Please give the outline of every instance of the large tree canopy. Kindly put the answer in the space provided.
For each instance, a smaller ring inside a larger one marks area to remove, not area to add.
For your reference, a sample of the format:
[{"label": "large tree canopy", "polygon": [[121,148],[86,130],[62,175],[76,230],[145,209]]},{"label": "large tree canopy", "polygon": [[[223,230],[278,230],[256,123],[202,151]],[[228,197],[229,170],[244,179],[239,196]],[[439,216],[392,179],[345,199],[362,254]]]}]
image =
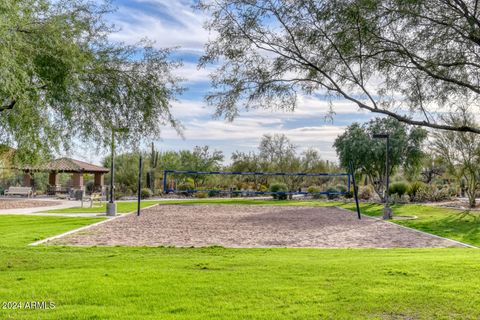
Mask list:
[{"label": "large tree canopy", "polygon": [[358,107],[377,113],[385,114],[407,123],[442,129],[480,133],[480,128],[463,123],[446,123],[437,115],[441,112],[456,112],[458,108],[479,112],[480,82],[480,12],[477,1],[447,0],[322,0],[254,0],[204,0],[198,5],[212,16],[206,26],[218,35],[208,43],[201,64],[220,63],[217,72],[212,76],[214,89],[206,100],[216,106],[218,114],[233,119],[241,108],[276,107],[291,110],[295,108],[298,94],[324,94],[341,97],[355,103]]},{"label": "large tree canopy", "polygon": [[390,141],[388,158],[389,160],[389,174],[393,175],[398,168],[401,167],[408,169],[419,165],[423,156],[422,147],[423,143],[427,137],[427,131],[421,128],[409,126],[390,118],[376,118],[362,125],[355,123],[349,126],[344,133],[337,137],[334,144],[340,163],[344,168],[348,169],[351,162],[356,171],[367,176],[372,183],[375,190],[383,202],[385,193],[386,163],[386,148],[384,140],[373,138],[374,134],[382,133],[380,134],[388,133]]},{"label": "large tree canopy", "polygon": [[105,14],[111,12],[110,8],[104,1],[70,0],[5,0],[0,3],[0,143],[6,144],[17,149],[17,154],[30,158],[68,147],[73,139],[84,141],[107,142],[113,127],[129,127],[128,133],[119,138],[133,142],[144,136],[158,136],[162,124],[177,125],[171,114],[169,101],[182,90],[177,86],[178,80],[170,72],[179,64],[169,60],[169,50],[157,50],[144,41],[135,46],[109,42],[109,35],[115,30],[105,22]]}]

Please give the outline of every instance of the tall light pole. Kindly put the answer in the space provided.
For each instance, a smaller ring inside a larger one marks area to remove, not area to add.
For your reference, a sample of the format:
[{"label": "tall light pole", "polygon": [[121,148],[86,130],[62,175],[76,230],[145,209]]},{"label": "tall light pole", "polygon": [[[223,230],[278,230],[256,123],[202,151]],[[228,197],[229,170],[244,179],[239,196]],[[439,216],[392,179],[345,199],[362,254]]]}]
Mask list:
[{"label": "tall light pole", "polygon": [[114,163],[115,157],[115,132],[119,132],[124,133],[128,132],[128,128],[124,127],[112,127],[111,148],[111,156],[110,179],[109,201],[107,204],[106,211],[106,215],[109,216],[115,216],[117,212],[116,207],[116,205],[114,197],[114,183],[115,167]]},{"label": "tall light pole", "polygon": [[383,218],[384,220],[388,220],[392,218],[392,211],[390,207],[389,206],[389,134],[375,134],[374,133],[373,138],[384,139],[386,139],[386,153],[385,168],[386,182],[385,197],[384,195],[385,201],[383,213]]}]

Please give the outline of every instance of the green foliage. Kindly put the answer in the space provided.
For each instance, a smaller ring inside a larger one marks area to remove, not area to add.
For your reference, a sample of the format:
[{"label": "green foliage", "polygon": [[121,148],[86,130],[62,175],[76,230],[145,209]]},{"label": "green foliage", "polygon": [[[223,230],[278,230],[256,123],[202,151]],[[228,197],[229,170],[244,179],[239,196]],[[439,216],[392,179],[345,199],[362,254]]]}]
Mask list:
[{"label": "green foliage", "polygon": [[[116,190],[115,190],[118,194],[131,195],[135,195],[137,191],[138,177],[138,173],[139,153],[123,153],[115,156],[115,182]],[[109,168],[111,164],[111,157],[109,156],[103,160],[103,166]],[[105,176],[105,181],[110,181],[110,173]]]},{"label": "green foliage", "polygon": [[398,168],[405,168],[419,166],[423,157],[422,146],[427,136],[427,132],[423,129],[408,126],[397,121],[391,118],[376,118],[362,125],[355,123],[348,127],[346,131],[335,140],[334,146],[339,157],[341,165],[345,168],[349,167],[350,162],[352,162],[356,171],[367,176],[370,181],[376,181],[374,189],[380,198],[383,199],[385,184],[385,166],[386,152],[385,139],[377,139],[372,136],[377,133],[387,133],[390,135],[389,152],[389,174],[394,174]]},{"label": "green foliage", "polygon": [[480,133],[478,126],[445,123],[433,114],[458,111],[459,107],[470,108],[478,114],[479,78],[478,58],[471,48],[477,48],[479,40],[472,34],[477,34],[480,21],[476,14],[476,3],[471,1],[393,1],[386,4],[379,0],[350,1],[314,0],[297,1],[201,0],[198,7],[206,11],[208,31],[218,34],[207,43],[201,65],[213,64],[217,68],[212,78],[212,91],[207,97],[207,102],[216,108],[217,114],[233,120],[243,110],[262,108],[295,111],[299,97],[312,96],[324,91],[333,102],[339,96],[356,105],[351,107],[391,116],[410,124]]},{"label": "green foliage", "polygon": [[337,199],[341,196],[338,194],[334,194],[340,192],[337,188],[333,187],[328,187],[330,188],[327,188],[326,192],[328,192],[327,197],[330,200]]},{"label": "green foliage", "polygon": [[424,182],[420,181],[415,181],[411,183],[410,183],[407,193],[409,196],[411,201],[415,201],[418,197],[417,195],[419,192],[419,190],[426,188],[426,184]]},{"label": "green foliage", "polygon": [[0,4],[1,15],[0,34],[2,41],[0,48],[0,142],[16,148],[19,161],[32,162],[47,158],[54,152],[68,148],[74,139],[90,143],[96,147],[110,141],[112,127],[127,127],[130,132],[117,136],[117,143],[133,143],[144,137],[159,137],[161,125],[178,125],[170,112],[170,100],[182,91],[177,84],[179,80],[171,72],[180,65],[170,59],[170,50],[153,48],[151,43],[144,41],[130,46],[111,40],[115,30],[108,21],[108,15],[114,13],[108,1],[96,1],[82,0],[60,1],[39,0],[19,1],[6,0]]},{"label": "green foliage", "polygon": [[[318,193],[322,191],[321,187],[314,185],[307,187],[307,192],[310,193]],[[326,196],[323,195],[321,194],[315,194],[311,196],[313,197],[311,198],[316,199],[320,199]]]},{"label": "green foliage", "polygon": [[208,197],[216,197],[220,195],[220,194],[219,190],[213,189],[214,190],[209,190],[208,193]]},{"label": "green foliage", "polygon": [[417,202],[424,202],[431,201],[431,202],[447,200],[451,198],[451,192],[449,186],[444,186],[438,187],[433,184],[426,184],[422,183],[424,184],[419,184],[418,188],[414,194],[413,199],[410,195],[411,200]]},{"label": "green foliage", "polygon": [[192,178],[186,178],[185,180],[177,185],[177,189],[183,191],[194,190],[195,188],[194,182]]},{"label": "green foliage", "polygon": [[140,192],[141,195],[141,199],[147,199],[152,197],[153,195],[152,191],[148,188],[142,188]]},{"label": "green foliage", "polygon": [[[463,180],[465,185],[465,191],[469,199],[469,204],[473,209],[476,205],[476,200],[477,194],[480,190],[480,135],[475,133],[467,132],[453,132],[445,130],[446,131],[439,131],[434,133],[434,145],[436,153],[444,160],[448,167],[449,172],[459,180]],[[465,112],[443,117],[445,122],[452,125],[456,125],[479,126],[474,114]]]},{"label": "green foliage", "polygon": [[209,193],[205,192],[197,192],[193,195],[197,198],[207,198],[209,195]]},{"label": "green foliage", "polygon": [[389,194],[391,195],[396,194],[400,197],[401,197],[408,192],[410,187],[408,183],[404,181],[399,181],[401,182],[396,182],[392,183],[389,187]]},{"label": "green foliage", "polygon": [[[275,182],[270,185],[269,191],[272,192],[288,192],[288,188],[286,184],[284,183]],[[287,195],[285,194],[273,194],[272,197],[277,200],[285,200],[287,199]]]}]

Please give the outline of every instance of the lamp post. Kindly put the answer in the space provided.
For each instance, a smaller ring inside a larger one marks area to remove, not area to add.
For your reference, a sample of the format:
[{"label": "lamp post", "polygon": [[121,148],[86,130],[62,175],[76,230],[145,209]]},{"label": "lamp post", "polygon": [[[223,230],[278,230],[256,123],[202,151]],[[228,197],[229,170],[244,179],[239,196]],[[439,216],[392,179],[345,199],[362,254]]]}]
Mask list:
[{"label": "lamp post", "polygon": [[384,139],[386,139],[386,153],[385,168],[386,180],[385,199],[385,203],[383,213],[383,218],[384,220],[388,220],[392,218],[392,211],[390,207],[389,206],[389,157],[389,134],[375,134],[374,133],[373,138]]},{"label": "lamp post", "polygon": [[115,167],[114,163],[115,157],[115,132],[119,132],[124,133],[128,132],[128,128],[124,127],[112,127],[111,148],[111,157],[110,180],[109,201],[107,204],[106,211],[106,215],[109,216],[115,216],[117,211],[116,208],[116,204],[114,198],[114,183]]}]

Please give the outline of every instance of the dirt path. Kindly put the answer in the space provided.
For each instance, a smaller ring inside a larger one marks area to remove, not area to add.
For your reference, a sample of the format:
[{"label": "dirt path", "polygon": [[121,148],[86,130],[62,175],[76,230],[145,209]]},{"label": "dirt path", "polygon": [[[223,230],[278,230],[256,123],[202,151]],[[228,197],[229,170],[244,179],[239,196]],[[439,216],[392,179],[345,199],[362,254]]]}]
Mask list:
[{"label": "dirt path", "polygon": [[459,246],[458,243],[400,227],[397,225],[366,217],[358,221],[355,213],[332,207],[245,206],[234,205],[161,205],[142,211],[142,216],[128,215],[54,241],[57,243],[89,246],[93,245],[158,246],[202,246],[219,245],[227,247],[307,247],[330,248],[381,248],[404,247],[410,248],[427,247],[444,247]]},{"label": "dirt path", "polygon": [[9,209],[33,208],[39,207],[52,206],[56,206],[62,204],[62,202],[60,201],[47,201],[28,199],[24,199],[18,198],[20,199],[0,199],[0,210]]}]

